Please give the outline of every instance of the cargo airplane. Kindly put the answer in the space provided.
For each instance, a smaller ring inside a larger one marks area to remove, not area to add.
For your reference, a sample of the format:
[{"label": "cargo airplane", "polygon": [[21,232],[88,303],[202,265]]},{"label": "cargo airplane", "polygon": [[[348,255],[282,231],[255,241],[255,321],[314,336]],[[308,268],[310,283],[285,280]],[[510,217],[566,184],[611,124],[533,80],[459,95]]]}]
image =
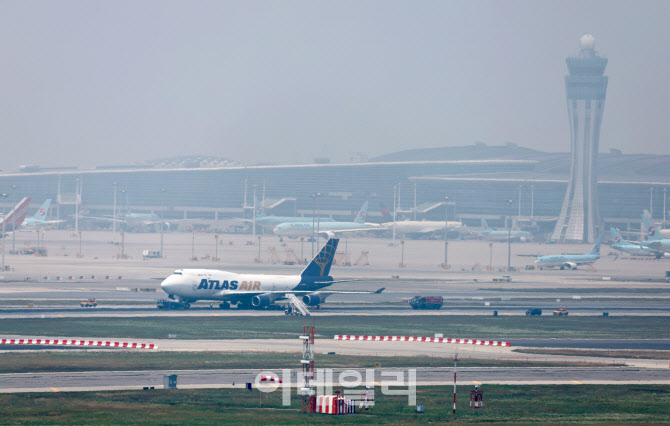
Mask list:
[{"label": "cargo airplane", "polygon": [[329,274],[339,239],[330,239],[316,256],[299,275],[283,275],[243,274],[218,270],[198,269],[178,269],[161,283],[161,287],[171,299],[177,299],[185,308],[189,308],[191,303],[200,300],[211,300],[220,301],[220,309],[229,309],[232,304],[237,304],[238,309],[263,309],[272,305],[277,301],[295,296],[302,298],[302,302],[308,306],[316,306],[322,304],[331,294],[364,294],[381,293],[383,288],[375,292],[363,291],[340,291],[323,289],[335,283],[351,281],[347,280],[335,281]]},{"label": "cargo airplane", "polygon": [[560,267],[561,270],[568,269],[576,270],[579,265],[591,264],[600,259],[600,248],[602,241],[602,236],[600,236],[589,253],[583,254],[575,254],[553,255],[539,256],[535,262],[537,266],[541,269],[545,267]]}]

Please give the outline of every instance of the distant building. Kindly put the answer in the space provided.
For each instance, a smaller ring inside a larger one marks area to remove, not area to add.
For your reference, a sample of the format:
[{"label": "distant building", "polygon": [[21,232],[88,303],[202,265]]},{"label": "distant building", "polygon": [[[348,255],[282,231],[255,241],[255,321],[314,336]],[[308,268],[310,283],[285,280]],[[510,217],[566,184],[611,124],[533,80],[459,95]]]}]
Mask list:
[{"label": "distant building", "polygon": [[597,167],[600,129],[605,101],[608,79],[604,74],[608,59],[600,57],[594,49],[595,41],[592,35],[585,35],[580,38],[580,51],[578,56],[566,58],[569,74],[565,78],[567,102],[571,136],[571,167],[567,190],[551,240],[566,241],[593,242],[599,230],[601,220],[599,208],[597,173]]}]

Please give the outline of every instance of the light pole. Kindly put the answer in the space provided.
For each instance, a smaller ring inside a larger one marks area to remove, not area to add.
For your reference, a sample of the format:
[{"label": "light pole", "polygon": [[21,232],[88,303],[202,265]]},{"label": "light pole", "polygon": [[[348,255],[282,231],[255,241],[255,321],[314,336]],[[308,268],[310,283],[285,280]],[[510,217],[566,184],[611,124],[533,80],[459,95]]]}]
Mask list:
[{"label": "light pole", "polygon": [[396,202],[397,186],[394,185],[393,188],[393,217],[392,238],[392,246],[395,247],[396,233]]},{"label": "light pole", "polygon": [[256,238],[258,238],[258,254],[257,263],[261,263],[261,237],[260,235]]},{"label": "light pole", "polygon": [[165,224],[164,219],[164,195],[166,191],[165,187],[160,189],[161,197],[161,216],[160,227],[161,231],[160,238],[160,257],[162,258],[164,257],[163,250],[164,228]]},{"label": "light pole", "polygon": [[653,218],[653,193],[654,189],[652,186],[650,189],[650,205],[649,213]]},{"label": "light pole", "polygon": [[301,247],[301,256],[300,261],[301,259],[301,264],[304,263],[304,237],[300,237]]},{"label": "light pole", "polygon": [[[11,254],[15,254],[15,236],[16,232],[15,232],[17,228],[20,224],[16,224],[16,221],[12,226],[13,231],[12,234],[12,249]],[[15,198],[14,196],[16,188],[16,185],[11,185],[12,195],[11,199],[10,197],[10,202],[14,202]]]},{"label": "light pole", "polygon": [[215,256],[214,261],[218,261],[218,241],[219,237],[218,234],[214,236],[215,242]]},{"label": "light pole", "polygon": [[194,248],[195,240],[195,233],[193,230],[192,235],[192,254],[191,259],[192,261],[195,260]]},{"label": "light pole", "polygon": [[404,247],[405,241],[403,240],[400,241],[401,247],[401,262],[400,267],[403,268],[405,267],[404,260]]},{"label": "light pole", "polygon": [[664,188],[663,191],[663,219],[664,225],[665,227],[666,217],[666,192],[667,188]]},{"label": "light pole", "polygon": [[[2,271],[4,272],[6,267],[5,266],[5,227],[6,221],[5,212],[4,201],[3,199],[3,203],[2,214],[3,215],[2,222]],[[4,200],[5,199],[7,198],[7,194],[2,192],[1,196]]]},{"label": "light pole", "polygon": [[316,234],[316,228],[315,227],[318,221],[316,217],[317,213],[317,200],[320,195],[320,193],[316,193],[312,194],[313,201],[312,232],[312,259],[314,256],[314,252],[316,237],[315,232]]},{"label": "light pole", "polygon": [[113,183],[114,190],[113,195],[113,218],[112,222],[113,228],[113,237],[112,241],[114,244],[116,236],[116,225],[117,215],[116,211],[117,197],[117,183],[115,180]]},{"label": "light pole", "polygon": [[252,245],[254,241],[256,233],[256,213],[257,209],[261,206],[257,206],[256,193],[256,187],[257,187],[254,183],[253,188],[253,196],[254,202],[253,206],[254,206],[253,212],[252,223]]},{"label": "light pole", "polygon": [[79,239],[79,256],[77,257],[83,257],[82,252],[82,232],[80,231],[78,231]]},{"label": "light pole", "polygon": [[[508,220],[509,218],[510,223],[508,225],[508,266],[507,270],[509,273],[511,266],[511,216],[510,214]],[[511,207],[513,200],[508,200],[508,208],[512,208]]]},{"label": "light pole", "polygon": [[490,250],[489,257],[489,271],[492,271],[492,249],[493,243],[491,242],[489,242],[489,252]]},{"label": "light pole", "polygon": [[317,192],[316,197],[316,222],[317,226],[316,235],[316,250],[318,251],[320,248],[319,242],[320,234],[320,198],[322,194]]},{"label": "light pole", "polygon": [[76,177],[75,182],[76,180],[75,195],[75,232],[79,232],[79,226],[78,228],[79,222],[79,191],[80,179]]},{"label": "light pole", "polygon": [[448,270],[448,209],[449,197],[445,197],[445,221],[444,244],[444,268]]},{"label": "light pole", "polygon": [[125,196],[125,200],[123,214],[122,212],[123,218],[121,236],[121,258],[124,259],[126,258],[125,251],[125,240],[126,222],[127,200],[126,191],[127,190],[123,189],[121,190],[122,196]]}]

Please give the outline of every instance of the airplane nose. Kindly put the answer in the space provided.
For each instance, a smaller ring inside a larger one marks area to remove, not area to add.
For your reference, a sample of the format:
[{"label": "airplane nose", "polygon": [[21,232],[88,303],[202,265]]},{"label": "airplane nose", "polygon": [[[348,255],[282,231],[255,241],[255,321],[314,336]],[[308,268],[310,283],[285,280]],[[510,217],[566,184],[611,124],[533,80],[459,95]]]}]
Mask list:
[{"label": "airplane nose", "polygon": [[161,287],[166,293],[171,294],[173,293],[173,289],[175,285],[175,283],[172,276],[169,277],[162,281],[161,286]]}]

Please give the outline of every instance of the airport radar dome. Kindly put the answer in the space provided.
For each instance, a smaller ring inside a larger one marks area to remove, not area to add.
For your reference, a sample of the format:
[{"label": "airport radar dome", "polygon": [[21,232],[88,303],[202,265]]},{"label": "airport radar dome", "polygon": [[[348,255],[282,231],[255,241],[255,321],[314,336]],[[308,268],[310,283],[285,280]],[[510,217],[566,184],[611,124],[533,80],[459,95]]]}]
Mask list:
[{"label": "airport radar dome", "polygon": [[581,36],[579,40],[580,42],[580,48],[584,50],[588,49],[589,50],[593,50],[595,46],[595,39],[592,35],[588,34],[584,34],[586,35]]}]

